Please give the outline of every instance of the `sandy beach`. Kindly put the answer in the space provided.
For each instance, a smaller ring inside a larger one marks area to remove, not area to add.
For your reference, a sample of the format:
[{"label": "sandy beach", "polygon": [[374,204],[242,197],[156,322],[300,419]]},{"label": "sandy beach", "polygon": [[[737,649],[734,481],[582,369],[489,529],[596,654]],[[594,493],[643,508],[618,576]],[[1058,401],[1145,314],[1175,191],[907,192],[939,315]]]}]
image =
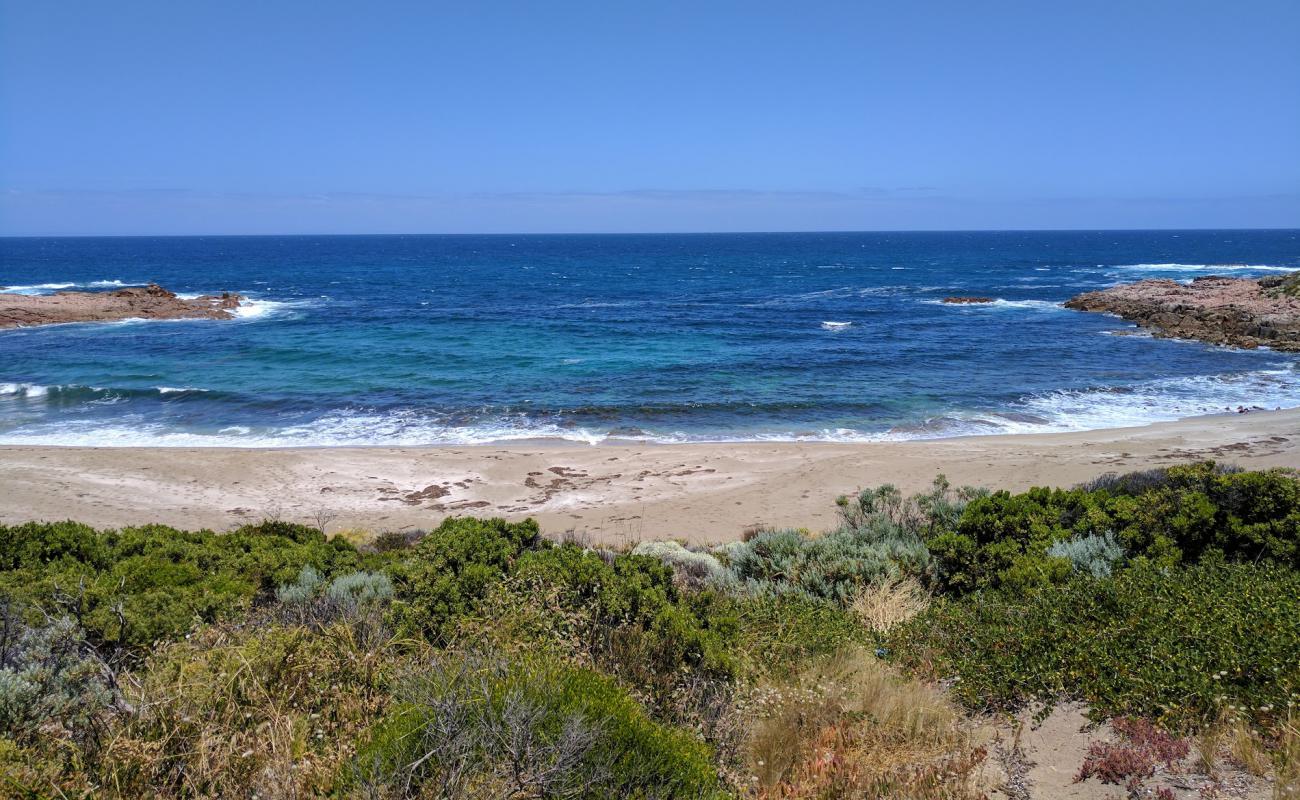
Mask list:
[{"label": "sandy beach", "polygon": [[694,542],[728,541],[751,525],[826,527],[834,523],[836,495],[887,481],[909,491],[923,489],[941,472],[954,483],[1020,489],[1035,485],[1071,485],[1097,475],[1205,459],[1235,463],[1247,468],[1300,467],[1300,409],[1203,417],[1142,427],[1070,433],[985,436],[922,441],[847,444],[781,443],[586,446],[533,443],[473,447],[292,449],[0,447],[0,523],[70,518],[105,527],[154,522],[181,527],[223,530],[268,516],[307,522],[328,519],[328,530],[429,528],[449,514],[537,518],[551,535],[571,531],[595,541],[623,542],[646,538],[679,538]]}]

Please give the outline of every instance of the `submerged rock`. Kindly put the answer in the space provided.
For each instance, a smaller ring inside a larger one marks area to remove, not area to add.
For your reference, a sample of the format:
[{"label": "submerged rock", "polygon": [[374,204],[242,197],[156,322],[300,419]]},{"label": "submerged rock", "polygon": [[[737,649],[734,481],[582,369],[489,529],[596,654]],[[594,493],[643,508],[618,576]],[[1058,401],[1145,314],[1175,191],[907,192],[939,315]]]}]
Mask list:
[{"label": "submerged rock", "polygon": [[1111,313],[1149,329],[1158,336],[1194,339],[1214,344],[1248,348],[1264,346],[1283,351],[1300,351],[1300,272],[1260,279],[1213,276],[1200,277],[1186,284],[1166,279],[1147,280],[1078,295],[1065,303],[1066,308],[1083,311]]},{"label": "submerged rock", "polygon": [[942,302],[946,304],[986,304],[994,302],[994,298],[979,296],[951,296],[943,298]]},{"label": "submerged rock", "polygon": [[0,328],[28,327],[51,324],[79,322],[104,322],[131,319],[231,319],[244,297],[230,292],[184,299],[155,284],[142,287],[134,287],[105,292],[65,291],[47,295],[0,294]]}]

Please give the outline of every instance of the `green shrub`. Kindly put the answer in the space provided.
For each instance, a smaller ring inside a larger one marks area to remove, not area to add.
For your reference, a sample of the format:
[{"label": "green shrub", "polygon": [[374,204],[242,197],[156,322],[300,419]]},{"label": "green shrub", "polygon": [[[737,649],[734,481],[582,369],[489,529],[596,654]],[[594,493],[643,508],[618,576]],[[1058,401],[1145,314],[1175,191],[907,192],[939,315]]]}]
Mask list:
[{"label": "green shrub", "polygon": [[398,683],[395,709],[377,724],[356,757],[351,779],[372,796],[408,797],[485,795],[519,797],[649,798],[704,798],[722,796],[708,747],[687,732],[656,724],[617,684],[593,671],[538,658],[511,661],[451,654],[436,659],[428,670]]},{"label": "green shrub", "polygon": [[797,595],[745,597],[735,601],[734,610],[738,626],[735,649],[748,661],[748,672],[783,674],[797,668],[809,659],[821,657],[868,642],[870,638],[866,628],[848,611],[838,605]]},{"label": "green shrub", "polygon": [[995,586],[1022,591],[1067,580],[1074,566],[1057,544],[1113,535],[1126,556],[1168,566],[1195,562],[1215,552],[1233,561],[1276,562],[1300,569],[1300,482],[1288,470],[1241,472],[1207,462],[1096,480],[1086,488],[1068,490],[1037,488],[1018,494],[1002,491],[971,501],[953,529],[937,533],[926,540],[942,590],[957,594]]},{"label": "green shrub", "polygon": [[683,683],[698,679],[727,680],[735,673],[735,662],[729,647],[736,623],[729,604],[715,593],[679,590],[671,569],[652,557],[620,554],[607,561],[599,554],[571,544],[524,553],[517,561],[513,575],[462,621],[459,639],[475,642],[491,641],[517,652],[545,652],[579,663],[600,666],[634,687],[658,707]]},{"label": "green shrub", "polygon": [[509,523],[502,519],[448,518],[405,553],[405,557],[390,566],[396,600],[392,613],[400,630],[408,634],[424,636],[436,641],[445,640],[459,618],[471,611],[479,600],[513,568],[514,561],[525,552],[550,546],[541,537],[537,524],[532,518],[519,523]]},{"label": "green shrub", "polygon": [[1300,573],[1278,565],[1231,564],[1212,558],[1200,564],[1167,570],[1143,563],[1104,579],[1081,577],[1022,596],[997,591],[942,602],[889,634],[888,647],[894,658],[910,668],[957,680],[953,690],[969,706],[995,709],[1012,708],[1033,700],[1051,702],[1061,698],[1085,699],[1100,716],[1128,714],[1153,718],[1175,725],[1213,719],[1229,706],[1267,726],[1300,698]]},{"label": "green shrub", "polygon": [[306,564],[325,574],[355,568],[360,559],[356,549],[341,539],[328,540],[316,529],[276,521],[246,526],[227,534],[181,531],[160,525],[97,531],[74,522],[0,526],[0,564],[0,592],[51,613],[66,613],[79,620],[93,644],[110,652],[122,648],[134,653],[158,640],[172,638],[193,627],[195,621],[213,621],[246,610],[257,600],[268,599],[279,585],[294,580]]}]

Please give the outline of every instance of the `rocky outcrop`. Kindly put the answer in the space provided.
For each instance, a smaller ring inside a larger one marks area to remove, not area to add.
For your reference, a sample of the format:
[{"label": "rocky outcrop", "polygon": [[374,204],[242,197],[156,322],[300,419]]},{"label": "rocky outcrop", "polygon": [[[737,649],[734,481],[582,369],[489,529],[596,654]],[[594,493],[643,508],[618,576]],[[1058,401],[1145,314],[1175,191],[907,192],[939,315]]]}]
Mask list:
[{"label": "rocky outcrop", "polygon": [[1283,351],[1300,351],[1300,277],[1300,272],[1261,279],[1210,276],[1198,278],[1186,284],[1164,279],[1142,281],[1078,295],[1064,304],[1074,310],[1111,313],[1151,330],[1159,336],[1193,339],[1215,344],[1249,348],[1264,346]]},{"label": "rocky outcrop", "polygon": [[943,298],[941,302],[947,304],[986,304],[994,302],[994,298],[979,296],[951,296]]},{"label": "rocky outcrop", "polygon": [[0,329],[77,322],[105,322],[129,319],[228,319],[235,316],[233,312],[244,298],[237,294],[227,293],[185,299],[153,283],[144,287],[135,287],[106,292],[66,291],[48,295],[0,294]]}]

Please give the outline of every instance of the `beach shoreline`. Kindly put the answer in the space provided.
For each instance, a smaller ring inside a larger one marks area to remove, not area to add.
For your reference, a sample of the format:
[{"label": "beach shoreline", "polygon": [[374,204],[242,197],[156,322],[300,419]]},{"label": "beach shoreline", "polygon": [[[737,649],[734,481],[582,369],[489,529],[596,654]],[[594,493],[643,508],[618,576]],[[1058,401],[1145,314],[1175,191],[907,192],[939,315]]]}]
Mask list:
[{"label": "beach shoreline", "polygon": [[162,523],[180,528],[224,530],[266,517],[325,524],[330,533],[351,527],[375,530],[430,528],[449,515],[535,517],[547,532],[613,544],[671,537],[699,544],[737,539],[752,525],[828,528],[835,522],[835,497],[866,486],[890,482],[909,492],[924,489],[941,472],[953,483],[1019,490],[1034,485],[1069,486],[1107,472],[1122,472],[1213,458],[1247,468],[1300,467],[1300,409],[1196,417],[1133,428],[857,443],[783,442],[658,444],[625,442],[590,445],[552,440],[463,446],[247,448],[0,446],[0,523],[14,524],[30,520],[74,519],[101,527]]}]

